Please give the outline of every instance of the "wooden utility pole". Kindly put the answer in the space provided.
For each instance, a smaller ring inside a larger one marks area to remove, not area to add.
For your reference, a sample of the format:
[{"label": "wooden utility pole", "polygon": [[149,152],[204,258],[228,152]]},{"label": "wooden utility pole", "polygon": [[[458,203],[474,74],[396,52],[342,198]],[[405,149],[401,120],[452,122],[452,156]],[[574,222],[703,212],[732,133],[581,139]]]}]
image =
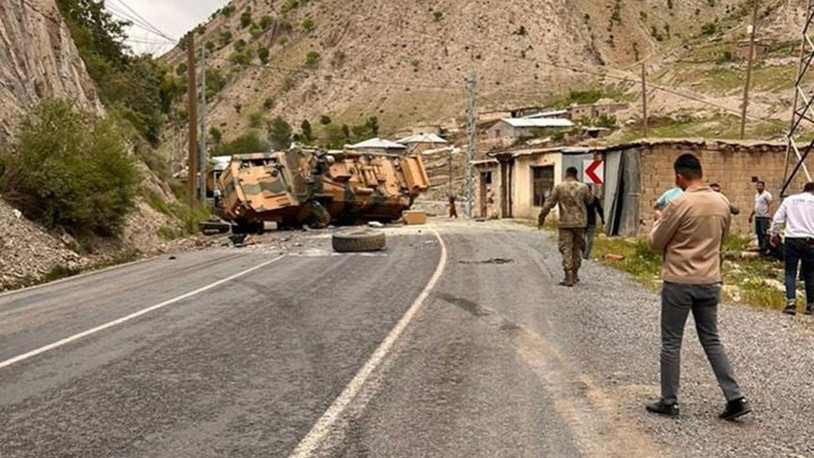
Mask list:
[{"label": "wooden utility pole", "polygon": [[197,199],[198,166],[198,105],[196,71],[196,55],[194,33],[190,32],[187,36],[188,82],[188,104],[189,140],[188,163],[189,172],[188,175],[188,184],[189,204],[191,208],[195,206]]},{"label": "wooden utility pole", "polygon": [[642,63],[642,69],[641,73],[642,79],[642,100],[643,122],[643,137],[646,138],[648,137],[648,124],[647,101],[647,97],[646,74],[646,68],[644,63]]},{"label": "wooden utility pole", "polygon": [[744,91],[744,98],[743,102],[740,135],[742,141],[745,137],[745,129],[749,99],[749,95],[755,48],[756,26],[759,8],[759,0],[753,0],[754,6],[752,22],[749,28],[750,41],[748,59],[746,81]]}]

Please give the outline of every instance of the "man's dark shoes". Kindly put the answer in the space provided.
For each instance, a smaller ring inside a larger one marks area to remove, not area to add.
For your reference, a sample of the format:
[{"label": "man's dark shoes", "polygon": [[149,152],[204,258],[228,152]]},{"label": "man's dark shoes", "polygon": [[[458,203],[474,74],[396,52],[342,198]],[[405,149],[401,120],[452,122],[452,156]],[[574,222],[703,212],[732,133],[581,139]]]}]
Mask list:
[{"label": "man's dark shoes", "polygon": [[796,313],[796,302],[793,300],[789,300],[787,303],[786,307],[783,309],[783,313],[786,314],[791,315],[795,315]]},{"label": "man's dark shoes", "polygon": [[728,402],[724,411],[718,417],[722,419],[731,421],[749,413],[753,410],[749,402],[744,397],[739,399]]},{"label": "man's dark shoes", "polygon": [[662,400],[658,400],[660,401],[650,404],[646,405],[646,410],[649,412],[662,415],[673,417],[678,417],[680,412],[678,404],[675,403],[671,404],[667,404]]},{"label": "man's dark shoes", "polygon": [[814,304],[808,304],[806,307],[805,311],[805,315],[810,315],[808,316],[814,315]]}]

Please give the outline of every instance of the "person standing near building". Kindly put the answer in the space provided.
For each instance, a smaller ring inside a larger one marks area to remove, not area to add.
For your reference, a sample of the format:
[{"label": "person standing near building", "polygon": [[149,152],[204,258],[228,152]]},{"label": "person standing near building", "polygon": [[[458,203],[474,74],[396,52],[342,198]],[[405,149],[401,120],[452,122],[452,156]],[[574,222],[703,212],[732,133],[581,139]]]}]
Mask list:
[{"label": "person standing near building", "polygon": [[456,206],[456,201],[455,196],[451,194],[449,197],[449,218],[452,218],[457,219],[458,217]]},{"label": "person standing near building", "polygon": [[814,183],[810,182],[805,185],[803,193],[786,198],[780,206],[773,219],[771,245],[776,246],[780,241],[780,229],[785,225],[784,259],[785,265],[785,281],[787,304],[782,313],[795,315],[797,310],[796,295],[798,264],[801,264],[802,274],[806,295],[806,302],[805,315],[814,315]]},{"label": "person standing near building", "polygon": [[752,408],[741,392],[720,339],[717,327],[717,313],[722,287],[720,254],[723,241],[729,229],[731,215],[727,199],[704,185],[702,167],[697,157],[691,154],[684,154],[675,161],[676,184],[685,192],[674,199],[666,207],[649,235],[649,245],[663,254],[661,320],[661,400],[645,407],[649,412],[671,416],[679,415],[678,394],[680,371],[680,352],[687,316],[692,312],[700,341],[727,401],[725,409],[718,417],[731,420],[751,412]]},{"label": "person standing near building", "polygon": [[542,228],[548,215],[557,204],[559,209],[559,249],[561,253],[565,278],[559,285],[571,287],[579,281],[578,272],[580,268],[585,245],[585,234],[588,218],[586,206],[591,202],[592,195],[587,186],[577,180],[578,170],[571,166],[566,172],[565,180],[554,188],[544,204],[538,217],[538,227]]},{"label": "person standing near building", "polygon": [[[730,202],[729,205],[730,209],[730,213],[733,215],[739,215],[740,213],[740,209],[736,206]],[[714,183],[710,185],[710,187],[714,192],[718,193],[722,193],[722,189],[720,185],[718,183]]]},{"label": "person standing near building", "polygon": [[771,221],[771,207],[773,199],[772,195],[765,189],[765,182],[759,180],[756,184],[756,189],[754,210],[750,213],[749,221],[750,225],[754,221],[760,254],[764,255],[768,253],[769,245],[769,237],[768,233],[770,229]]},{"label": "person standing near building", "polygon": [[591,202],[586,207],[587,217],[586,237],[584,255],[584,259],[590,259],[590,255],[592,250],[597,221],[596,216],[599,215],[602,225],[605,225],[604,211],[599,198],[594,194],[593,185],[587,185],[591,194]]}]

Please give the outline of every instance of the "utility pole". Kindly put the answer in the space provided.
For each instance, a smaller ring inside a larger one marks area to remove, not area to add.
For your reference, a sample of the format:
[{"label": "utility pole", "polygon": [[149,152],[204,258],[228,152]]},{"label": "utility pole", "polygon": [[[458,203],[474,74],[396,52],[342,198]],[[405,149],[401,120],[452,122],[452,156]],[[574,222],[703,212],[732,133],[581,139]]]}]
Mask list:
[{"label": "utility pole", "polygon": [[453,147],[449,148],[449,160],[448,158],[449,164],[449,195],[450,197],[454,195],[453,184]]},{"label": "utility pole", "polygon": [[646,67],[644,63],[642,63],[642,99],[643,121],[643,137],[646,138],[648,137],[648,124],[647,101],[647,97],[646,74]]},{"label": "utility pole", "polygon": [[200,115],[200,153],[198,162],[201,173],[199,182],[200,198],[200,202],[206,202],[207,178],[207,170],[208,160],[206,140],[207,131],[206,126],[207,103],[206,94],[206,50],[205,46],[201,46],[201,67],[200,72],[201,76]]},{"label": "utility pole", "polygon": [[759,9],[759,0],[752,0],[754,4],[752,23],[749,27],[748,32],[750,36],[749,54],[748,57],[747,71],[742,112],[740,136],[741,141],[745,138],[745,129],[749,99],[749,93],[750,89],[753,63],[755,47],[755,42],[757,18]]},{"label": "utility pole", "polygon": [[195,44],[194,33],[190,32],[187,36],[188,82],[188,107],[189,137],[188,166],[189,170],[188,177],[188,184],[189,202],[190,208],[194,207],[196,202],[197,192],[196,186],[198,178],[198,172],[197,161],[199,153],[198,146],[198,101],[197,94]]},{"label": "utility pole", "polygon": [[474,185],[472,171],[472,161],[474,157],[475,147],[477,122],[476,107],[475,103],[476,99],[476,92],[477,76],[473,71],[469,76],[467,81],[468,91],[468,123],[467,128],[468,136],[467,157],[465,181],[466,205],[466,213],[469,218],[472,218],[473,214]]}]

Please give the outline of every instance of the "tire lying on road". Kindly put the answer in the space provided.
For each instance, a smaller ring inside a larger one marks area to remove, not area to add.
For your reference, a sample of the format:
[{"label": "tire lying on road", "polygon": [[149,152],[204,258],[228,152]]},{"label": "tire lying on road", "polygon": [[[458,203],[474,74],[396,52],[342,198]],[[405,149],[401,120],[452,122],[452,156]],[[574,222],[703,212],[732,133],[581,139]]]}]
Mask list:
[{"label": "tire lying on road", "polygon": [[385,249],[386,243],[385,233],[378,230],[357,229],[337,233],[332,236],[332,246],[334,251],[343,253],[350,252],[368,252],[379,251]]}]

